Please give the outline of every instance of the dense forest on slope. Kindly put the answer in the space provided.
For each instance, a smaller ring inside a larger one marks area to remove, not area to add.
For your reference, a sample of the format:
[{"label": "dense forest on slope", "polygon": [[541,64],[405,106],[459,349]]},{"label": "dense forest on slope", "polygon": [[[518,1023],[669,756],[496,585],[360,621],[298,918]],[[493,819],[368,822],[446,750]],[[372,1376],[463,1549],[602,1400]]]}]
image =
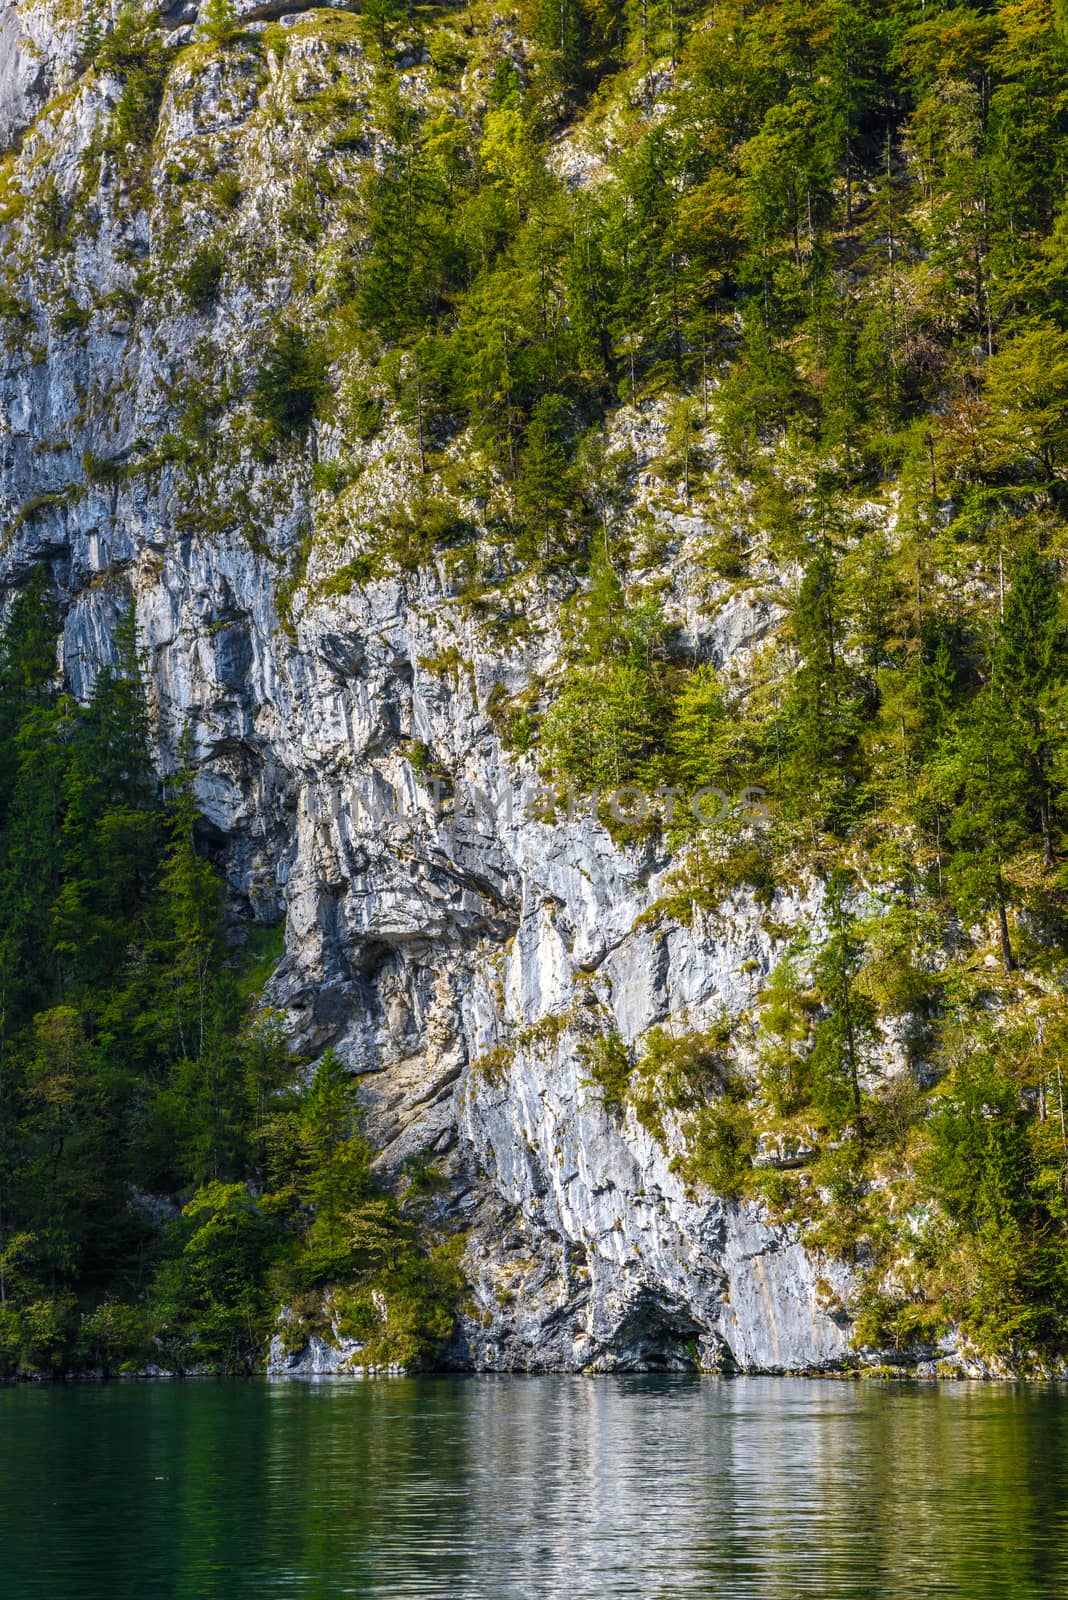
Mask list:
[{"label": "dense forest on slope", "polygon": [[[243,1368],[261,1356],[266,1327],[280,1301],[291,1306],[291,1337],[324,1284],[349,1285],[331,1312],[351,1336],[363,1335],[370,1363],[418,1360],[449,1331],[457,1284],[448,1246],[431,1259],[414,1242],[419,1195],[433,1182],[417,1170],[408,1181],[408,1218],[373,1181],[351,1080],[333,1050],[322,1055],[310,1080],[286,1049],[279,1021],[268,1009],[249,1010],[279,953],[271,930],[247,928],[239,951],[227,946],[222,880],[194,843],[196,814],[188,772],[179,772],[163,798],[150,765],[146,706],[132,624],[121,631],[119,668],[102,672],[87,706],[55,693],[55,619],[42,573],[17,600],[0,647],[0,714],[5,754],[0,811],[0,1369]],[[378,1314],[373,1296],[389,1290],[388,1316]]]},{"label": "dense forest on slope", "polygon": [[[610,1030],[588,1046],[589,1074],[613,1115],[630,1107],[658,1137],[682,1121],[686,1180],[729,1197],[751,1196],[860,1271],[852,1317],[857,1347],[906,1350],[957,1327],[981,1353],[1025,1365],[1068,1341],[1066,622],[1063,595],[1068,477],[1068,13],[1041,0],[996,4],[523,0],[511,7],[374,4],[251,32],[214,0],[191,44],[171,44],[152,13],[86,14],[82,69],[119,85],[112,118],[81,154],[86,207],[102,172],[118,168],[127,206],[144,204],[159,107],[180,76],[211,63],[254,91],[302,28],[318,28],[335,62],[368,64],[367,104],[342,65],[311,84],[292,112],[331,156],[292,178],[283,234],[254,269],[287,268],[295,308],[272,320],[257,364],[238,370],[206,336],[182,396],[182,425],[129,459],[84,461],[86,484],[172,469],[185,475],[190,524],[211,527],[219,463],[306,464],[324,525],[363,544],[326,576],[310,532],[282,586],[279,625],[312,573],[322,595],[443,562],[466,613],[503,646],[524,633],[530,586],[558,603],[566,650],[552,677],[493,707],[499,736],[516,758],[534,759],[548,788],[761,791],[769,815],[701,827],[684,805],[608,824],[624,846],[658,832],[679,863],[655,914],[684,921],[747,888],[768,908],[777,885],[825,882],[828,921],[816,937],[795,929],[746,1024],[678,1037],[655,1029],[635,1051]],[[241,1365],[261,1350],[274,1307],[348,1282],[341,1318],[395,1360],[430,1356],[451,1323],[458,1246],[419,1243],[420,1198],[434,1174],[412,1169],[402,1204],[375,1188],[350,1081],[330,1051],[313,1070],[290,1056],[272,1014],[250,1007],[270,953],[223,915],[223,883],[197,845],[191,777],[157,781],[134,626],[85,705],[59,692],[48,575],[40,571],[8,616],[0,665],[0,983],[0,1358],[9,1369],[134,1361]],[[655,516],[634,515],[625,419],[652,404],[661,423],[658,479],[677,509],[717,528],[701,554],[708,591],[755,584],[780,608],[778,631],[740,670],[693,659],[660,597],[668,541]],[[227,248],[238,180],[211,164],[158,179],[173,201],[173,230],[140,273],[133,316],[210,312],[226,276],[252,270]],[[21,261],[60,251],[88,221],[47,187],[26,198],[0,166],[0,212]],[[403,438],[417,490],[404,501],[367,492],[367,460]],[[28,337],[25,306],[9,294],[0,303],[9,339]],[[89,315],[68,280],[55,293],[71,329]],[[255,548],[258,510],[252,481],[237,511]],[[384,1289],[397,1324],[381,1332],[372,1295]],[[402,68],[421,66],[421,94],[407,92]]]}]

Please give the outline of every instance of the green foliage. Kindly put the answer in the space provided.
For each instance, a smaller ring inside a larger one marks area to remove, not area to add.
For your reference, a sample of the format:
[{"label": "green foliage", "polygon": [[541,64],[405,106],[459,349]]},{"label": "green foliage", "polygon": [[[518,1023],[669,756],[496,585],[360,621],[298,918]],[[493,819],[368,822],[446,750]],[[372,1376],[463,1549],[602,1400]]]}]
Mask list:
[{"label": "green foliage", "polygon": [[[366,1365],[396,1364],[417,1368],[432,1363],[453,1331],[457,1306],[466,1286],[459,1265],[465,1242],[459,1235],[425,1252],[413,1250],[409,1243],[393,1253],[391,1258],[366,1285],[344,1291],[341,1297],[341,1330],[364,1341],[360,1359]],[[391,1236],[396,1237],[396,1221],[391,1223]]]},{"label": "green foliage", "polygon": [[579,1058],[608,1113],[618,1116],[631,1106],[640,1123],[667,1149],[675,1149],[674,1164],[689,1184],[706,1188],[727,1198],[737,1198],[748,1184],[756,1145],[754,1119],[747,1102],[748,1084],[729,1062],[730,1026],[726,1024],[701,1031],[678,1033],[655,1027],[644,1037],[635,1061],[615,1028],[580,1044]]},{"label": "green foliage", "polygon": [[574,505],[575,493],[568,449],[567,404],[560,395],[544,395],[533,405],[529,425],[520,451],[516,491],[518,504],[546,557],[555,543],[559,544],[559,534]]},{"label": "green foliage", "polygon": [[64,300],[54,319],[57,331],[64,334],[82,332],[88,326],[92,312],[80,306],[72,296],[68,295]]},{"label": "green foliage", "polygon": [[1060,1347],[1068,1333],[1063,1311],[1065,1285],[1068,1280],[1068,1252],[1065,1247],[1063,1193],[1044,1191],[1036,1164],[1033,1126],[1020,1097],[1020,1088],[993,1051],[986,1050],[959,1064],[941,1087],[921,1161],[921,1171],[948,1224],[943,1238],[929,1242],[933,1271],[941,1285],[948,1311],[983,1354],[1023,1357],[1035,1349]]},{"label": "green foliage", "polygon": [[688,1125],[686,1151],[680,1164],[688,1182],[700,1184],[712,1192],[728,1199],[741,1197],[748,1185],[752,1171],[752,1158],[756,1148],[754,1117],[738,1093],[701,1108]]},{"label": "green foliage", "polygon": [[79,59],[88,66],[94,64],[100,50],[104,37],[103,21],[98,7],[91,1],[83,7],[81,27],[78,34],[77,51]]},{"label": "green foliage", "polygon": [[276,1015],[246,1010],[282,950],[277,930],[249,930],[235,959],[224,913],[223,880],[201,850],[188,744],[163,800],[150,758],[149,723],[132,612],[115,628],[116,660],[100,672],[88,703],[79,706],[56,692],[56,611],[47,572],[40,569],[11,610],[0,651],[0,945],[0,1371],[127,1370],[162,1360],[177,1369],[246,1370],[261,1363],[279,1293],[321,1293],[340,1281],[388,1306],[386,1327],[374,1328],[373,1344],[396,1360],[424,1359],[450,1333],[457,1289],[456,1250],[427,1254],[417,1224],[373,1181],[352,1079],[329,1051],[304,1091]]},{"label": "green foliage", "polygon": [[[39,565],[15,601],[0,640],[0,740],[5,751],[11,751],[22,718],[34,708],[48,702],[57,670],[56,654],[57,612],[47,569]],[[12,763],[6,760],[0,767],[0,814],[6,813],[14,778]]]},{"label": "green foliage", "polygon": [[544,770],[555,779],[579,779],[585,787],[615,788],[636,775],[644,758],[656,750],[658,723],[655,690],[642,663],[632,660],[617,660],[599,667],[577,666],[545,719],[542,740]]},{"label": "green foliage", "polygon": [[[371,1220],[364,1212],[364,1203],[375,1197],[370,1176],[370,1149],[360,1131],[354,1084],[334,1051],[328,1050],[322,1057],[302,1109],[300,1130],[306,1176],[301,1186],[307,1204],[314,1210],[301,1259],[301,1274],[307,1287],[338,1280],[360,1254],[375,1253],[366,1232],[363,1244],[355,1245],[353,1217],[360,1214],[365,1225]],[[388,1241],[388,1228],[384,1228],[381,1237]]]},{"label": "green foliage", "polygon": [[95,49],[94,65],[98,72],[116,74],[121,82],[121,90],[103,141],[103,148],[124,168],[137,163],[154,140],[169,67],[174,52],[164,45],[155,13],[143,10],[129,0],[121,8],[113,26]]},{"label": "green foliage", "polygon": [[627,1101],[633,1064],[628,1050],[617,1029],[612,1029],[580,1045],[579,1058],[590,1079],[598,1087],[605,1110],[609,1112],[620,1112]]},{"label": "green foliage", "polygon": [[187,263],[176,275],[175,281],[178,291],[194,308],[202,310],[209,306],[215,298],[224,272],[226,259],[224,250],[217,244],[206,244],[196,250]]},{"label": "green foliage", "polygon": [[208,0],[199,19],[201,30],[207,38],[219,43],[225,42],[236,32],[237,22],[233,0]]},{"label": "green foliage", "polygon": [[[771,1196],[833,1248],[869,1261],[857,1330],[906,1345],[954,1321],[986,1351],[1061,1348],[1066,1176],[1062,1108],[1067,673],[1062,568],[1068,549],[1068,240],[1064,6],[1008,2],[946,10],[837,0],[701,7],[690,0],[521,0],[517,27],[486,38],[449,14],[375,0],[357,24],[373,66],[372,105],[355,123],[348,90],[329,85],[308,107],[339,162],[376,142],[351,193],[325,162],[290,187],[295,290],[314,271],[314,295],[270,334],[249,394],[261,456],[301,443],[326,400],[329,370],[359,356],[360,382],[337,420],[362,444],[399,424],[426,489],[397,508],[375,544],[325,585],[337,593],[390,565],[414,574],[449,549],[468,604],[488,611],[486,568],[575,593],[562,616],[570,648],[555,682],[490,704],[505,737],[559,786],[678,788],[666,843],[682,852],[647,920],[713,918],[736,891],[753,891],[773,937],[783,888],[817,877],[829,884],[826,929],[782,959],[761,998],[754,1081],[743,1083],[713,1049],[648,1038],[634,1058],[613,1035],[590,1047],[589,1074],[614,1112],[628,1105],[662,1133],[685,1123],[694,1181]],[[9,1364],[63,1361],[76,1342],[77,1300],[118,1307],[207,1227],[172,1298],[218,1324],[211,1361],[248,1360],[275,1277],[314,1299],[351,1274],[351,1318],[377,1339],[375,1285],[390,1281],[417,1324],[432,1272],[403,1213],[371,1185],[350,1082],[336,1061],[318,1069],[306,1101],[271,1023],[250,1031],[242,1006],[259,972],[234,973],[218,877],[203,856],[187,779],[162,803],[149,774],[135,653],[126,652],[82,708],[58,695],[48,578],[39,572],[10,615],[0,654],[1,1271],[14,1285],[3,1323]],[[102,148],[136,197],[171,61],[157,19],[125,5],[107,35],[87,11],[79,52],[119,85]],[[698,604],[784,608],[775,641],[761,645],[762,619],[721,672],[672,637],[649,576],[678,546],[664,500],[691,505],[710,528]],[[80,204],[43,174],[24,215],[49,253],[71,248]],[[739,817],[699,826],[685,798],[710,785],[734,799],[747,784],[766,790],[774,828]],[[212,1195],[168,1254],[128,1194]],[[227,260],[207,244],[174,277],[187,305],[209,308]],[[755,1131],[823,1147],[799,1173],[752,1169]],[[207,1263],[230,1226],[249,1241],[250,1300]],[[407,93],[393,57],[426,44],[429,94]],[[215,223],[239,204],[239,179],[225,171],[203,189]],[[49,315],[73,338],[91,314],[60,289]],[[662,424],[660,459],[637,464],[618,444]],[[201,449],[211,417],[198,400],[175,454]],[[281,623],[307,567],[310,532],[278,594]],[[230,4],[213,0],[201,23],[221,43],[234,27]],[[913,1070],[879,1081],[890,1029]],[[315,487],[341,504],[351,478],[324,463]],[[94,1360],[115,1347],[122,1316],[102,1310]],[[597,152],[597,181],[572,181],[572,150]],[[461,493],[440,488],[460,457],[478,464]],[[85,458],[85,484],[107,486],[120,468]],[[553,145],[562,120],[589,106],[578,138]],[[960,1039],[983,1039],[983,1063],[962,1064]],[[341,1105],[333,1145],[318,1123]],[[473,502],[490,527],[476,550]],[[655,116],[637,105],[655,83]]]},{"label": "green foliage", "polygon": [[769,840],[758,831],[750,836],[728,827],[719,827],[701,835],[667,876],[663,892],[647,914],[651,917],[665,915],[688,926],[698,914],[716,914],[732,894],[740,890],[750,890],[759,904],[771,906],[776,889],[774,853]]},{"label": "green foliage", "polygon": [[688,676],[672,704],[670,725],[667,732],[666,745],[672,777],[691,794],[706,786],[733,787],[736,723],[729,710],[722,686],[714,668],[705,663]]},{"label": "green foliage", "polygon": [[761,1037],[759,1082],[762,1094],[777,1116],[789,1115],[809,1103],[811,1092],[811,1073],[808,1063],[808,1045],[810,1040],[812,1004],[800,980],[796,959],[788,952],[777,964],[761,997],[760,1011]]},{"label": "green foliage", "polygon": [[252,396],[253,413],[267,424],[273,435],[280,440],[299,438],[307,432],[327,388],[327,367],[324,353],[315,341],[298,328],[287,324],[278,330],[255,374]]},{"label": "green foliage", "polygon": [[146,1307],[105,1300],[93,1310],[82,1316],[78,1334],[78,1360],[87,1362],[92,1369],[111,1373],[142,1370],[153,1357],[153,1326]]},{"label": "green foliage", "polygon": [[828,933],[815,962],[816,983],[825,1009],[815,1028],[807,1065],[810,1077],[812,1102],[836,1131],[851,1123],[859,1136],[862,1130],[862,1086],[877,1028],[875,1008],[870,998],[860,990],[857,980],[866,950],[847,900],[847,885],[842,877],[833,876],[828,888],[827,905]]},{"label": "green foliage", "polygon": [[583,606],[581,651],[545,719],[542,734],[543,770],[552,781],[576,781],[584,788],[615,788],[639,776],[645,763],[661,749],[668,708],[666,668],[668,630],[655,600],[647,596],[628,606],[613,565],[605,558],[595,562],[590,589]]},{"label": "green foliage", "polygon": [[707,1110],[710,1097],[732,1096],[741,1089],[741,1080],[732,1071],[726,1054],[730,1036],[729,1024],[722,1027],[678,1034],[668,1029],[652,1028],[643,1040],[634,1079],[633,1098],[638,1118],[661,1142],[668,1143],[664,1114],[671,1112],[685,1112],[698,1105],[700,1117]]},{"label": "green foliage", "polygon": [[285,927],[283,922],[272,926],[257,924],[247,930],[240,954],[240,966],[235,975],[235,986],[239,998],[244,1002],[258,998],[265,984],[282,958],[285,946]]},{"label": "green foliage", "polygon": [[153,1293],[153,1313],[164,1353],[178,1366],[202,1365],[237,1372],[251,1365],[262,1345],[264,1321],[268,1310],[264,1274],[273,1235],[272,1221],[245,1184],[213,1182],[199,1189],[176,1222],[169,1257],[158,1274]]},{"label": "green foliage", "polygon": [[958,1068],[939,1096],[939,1105],[928,1126],[930,1140],[929,1171],[934,1193],[953,1221],[976,1225],[1008,1222],[1022,1201],[1028,1160],[1025,1120],[1015,1087],[989,1058],[980,1058]]}]

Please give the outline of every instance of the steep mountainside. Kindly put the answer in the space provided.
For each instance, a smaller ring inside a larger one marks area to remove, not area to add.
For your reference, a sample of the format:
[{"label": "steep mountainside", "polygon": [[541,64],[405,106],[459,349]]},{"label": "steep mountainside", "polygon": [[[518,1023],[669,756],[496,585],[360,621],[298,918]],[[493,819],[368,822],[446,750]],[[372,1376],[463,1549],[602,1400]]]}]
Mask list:
[{"label": "steep mountainside", "polygon": [[[1063,1098],[1065,664],[1059,569],[1068,499],[1068,348],[1064,301],[1065,45],[1045,0],[954,8],[857,2],[615,6],[596,0],[346,9],[181,4],[157,13],[45,0],[0,12],[0,573],[9,621],[0,706],[5,743],[3,1209],[6,1365],[237,1364],[269,1355],[276,1368],[432,1358],[497,1370],[664,1365],[799,1371],[886,1360],[1043,1370],[1061,1357],[1068,1283],[1068,1167]],[[332,1188],[351,1073],[375,1156],[343,1203]],[[412,1342],[390,1336],[390,1295],[450,1307]],[[398,1249],[436,1265],[418,1294],[397,1276]],[[130,787],[146,734],[164,797]],[[208,971],[237,990],[206,1027]],[[78,1231],[83,1205],[109,1220],[100,1237]],[[206,1306],[227,1333],[197,1343]],[[114,1193],[98,1179],[117,1138]]]}]

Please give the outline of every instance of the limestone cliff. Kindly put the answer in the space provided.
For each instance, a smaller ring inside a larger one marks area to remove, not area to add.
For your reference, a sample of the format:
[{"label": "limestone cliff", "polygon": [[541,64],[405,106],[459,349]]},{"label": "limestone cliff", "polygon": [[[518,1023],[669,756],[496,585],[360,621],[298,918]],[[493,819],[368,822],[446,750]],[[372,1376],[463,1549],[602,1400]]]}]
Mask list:
[{"label": "limestone cliff", "polygon": [[[657,905],[678,862],[656,835],[627,842],[588,807],[552,821],[539,809],[536,758],[505,746],[500,709],[541,693],[561,655],[560,612],[576,581],[518,571],[491,532],[500,483],[464,485],[465,440],[450,447],[457,503],[478,544],[490,606],[477,607],[447,544],[427,563],[406,565],[377,556],[382,528],[426,505],[412,420],[390,415],[370,438],[347,421],[365,378],[359,347],[331,351],[333,388],[351,404],[323,410],[305,439],[265,450],[249,406],[250,380],[279,312],[314,324],[333,277],[361,246],[352,195],[381,153],[373,64],[349,13],[248,7],[249,29],[224,49],[197,36],[193,4],[173,9],[153,127],[116,137],[123,70],[85,65],[82,8],[39,0],[0,13],[0,339],[0,579],[7,602],[42,561],[63,599],[62,674],[79,697],[111,655],[115,624],[132,598],[146,660],[161,770],[172,768],[183,729],[191,742],[206,846],[225,866],[234,916],[285,924],[285,953],[268,993],[309,1056],[334,1042],[360,1077],[384,1174],[429,1150],[448,1181],[435,1202],[440,1226],[465,1229],[470,1296],[452,1359],[490,1370],[687,1364],[754,1370],[827,1368],[849,1359],[849,1273],[751,1202],[719,1199],[679,1167],[680,1126],[655,1131],[630,1107],[608,1107],[588,1068],[589,1043],[614,1030],[631,1047],[659,1025],[681,1036],[748,1013],[778,956],[784,929],[819,920],[819,897],[802,886],[762,904],[745,888],[682,920]],[[719,532],[657,472],[667,446],[664,404],[650,400],[616,410],[602,438],[621,516],[651,533],[643,569],[692,655],[737,670],[775,634],[773,591],[712,582],[693,554]],[[403,93],[436,95],[462,115],[480,102],[478,65],[451,91],[400,52]],[[569,182],[596,180],[573,130],[557,146]],[[188,270],[198,258],[215,276],[202,294]]]}]

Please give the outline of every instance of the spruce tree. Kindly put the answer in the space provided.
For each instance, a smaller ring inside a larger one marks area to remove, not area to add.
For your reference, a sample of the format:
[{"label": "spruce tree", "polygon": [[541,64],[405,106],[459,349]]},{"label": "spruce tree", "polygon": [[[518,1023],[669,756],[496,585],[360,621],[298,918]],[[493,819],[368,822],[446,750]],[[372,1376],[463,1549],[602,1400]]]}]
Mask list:
[{"label": "spruce tree", "polygon": [[813,972],[826,1012],[816,1025],[808,1061],[813,1102],[825,1114],[831,1127],[839,1130],[851,1121],[858,1139],[863,1139],[862,1079],[871,1058],[871,1047],[877,1033],[876,1012],[870,998],[857,984],[866,947],[848,899],[849,887],[845,876],[836,870],[828,883],[826,904],[827,934],[817,955]]},{"label": "spruce tree", "polygon": [[14,601],[0,640],[0,750],[4,757],[0,762],[0,827],[3,823],[16,778],[15,743],[22,717],[34,707],[48,704],[53,700],[56,672],[58,617],[47,568],[39,565]]},{"label": "spruce tree", "polygon": [[573,476],[567,449],[567,407],[561,395],[547,395],[536,402],[520,454],[516,490],[518,502],[535,537],[535,546],[547,562],[553,549],[561,547],[574,499]]},{"label": "spruce tree", "polygon": [[335,1050],[329,1048],[320,1059],[301,1112],[301,1136],[304,1158],[301,1192],[314,1214],[308,1232],[302,1271],[312,1281],[327,1282],[343,1274],[350,1264],[352,1224],[349,1218],[374,1190],[370,1173],[370,1148],[361,1131],[355,1084]]},{"label": "spruce tree", "polygon": [[147,711],[132,610],[121,622],[116,635],[118,662],[102,669],[89,702],[74,721],[63,791],[64,817],[61,834],[61,887],[53,909],[56,945],[69,979],[101,985],[118,970],[153,884],[160,848],[159,810],[150,753]]}]

